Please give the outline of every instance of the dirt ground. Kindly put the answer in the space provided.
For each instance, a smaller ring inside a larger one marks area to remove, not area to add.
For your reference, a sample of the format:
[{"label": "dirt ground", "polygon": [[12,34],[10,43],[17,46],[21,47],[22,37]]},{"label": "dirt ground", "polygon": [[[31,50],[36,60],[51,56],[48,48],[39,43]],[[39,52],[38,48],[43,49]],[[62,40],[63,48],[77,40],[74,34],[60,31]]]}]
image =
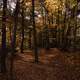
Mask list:
[{"label": "dirt ground", "polygon": [[47,50],[43,49],[39,50],[39,61],[38,65],[37,63],[34,63],[34,53],[30,52],[32,51],[23,53],[17,53],[17,57],[16,55],[14,62],[14,66],[13,79],[10,79],[8,78],[9,74],[6,75],[8,76],[3,76],[3,78],[1,73],[0,76],[1,77],[2,77],[0,80],[3,80],[4,77],[4,80],[80,80],[80,52],[62,52],[59,50],[55,48],[53,49]]}]

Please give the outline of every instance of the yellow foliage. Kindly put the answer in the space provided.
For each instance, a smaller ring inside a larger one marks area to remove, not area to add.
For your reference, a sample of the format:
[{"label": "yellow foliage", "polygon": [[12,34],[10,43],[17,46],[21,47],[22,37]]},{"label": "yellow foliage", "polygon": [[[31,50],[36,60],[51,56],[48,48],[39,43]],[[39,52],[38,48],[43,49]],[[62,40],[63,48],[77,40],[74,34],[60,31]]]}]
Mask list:
[{"label": "yellow foliage", "polygon": [[61,10],[63,10],[65,6],[64,4],[64,0],[45,0],[45,3],[48,10],[54,12],[58,11],[58,9]]},{"label": "yellow foliage", "polygon": [[62,11],[64,11],[66,6],[66,3],[68,7],[71,8],[73,8],[76,4],[77,6],[77,0],[45,0],[46,7],[50,12],[54,12],[58,11],[58,9]]}]

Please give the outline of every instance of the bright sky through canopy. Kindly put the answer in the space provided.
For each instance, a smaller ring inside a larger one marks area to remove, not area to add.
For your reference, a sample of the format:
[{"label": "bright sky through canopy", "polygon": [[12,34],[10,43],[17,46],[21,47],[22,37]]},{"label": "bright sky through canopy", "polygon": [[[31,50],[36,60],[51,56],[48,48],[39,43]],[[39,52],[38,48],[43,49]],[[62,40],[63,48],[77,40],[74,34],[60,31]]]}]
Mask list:
[{"label": "bright sky through canopy", "polygon": [[16,1],[18,0],[8,0],[9,7],[10,7],[12,11],[15,7],[16,5]]},{"label": "bright sky through canopy", "polygon": [[13,2],[11,2],[11,7],[14,8],[15,8],[16,4]]}]

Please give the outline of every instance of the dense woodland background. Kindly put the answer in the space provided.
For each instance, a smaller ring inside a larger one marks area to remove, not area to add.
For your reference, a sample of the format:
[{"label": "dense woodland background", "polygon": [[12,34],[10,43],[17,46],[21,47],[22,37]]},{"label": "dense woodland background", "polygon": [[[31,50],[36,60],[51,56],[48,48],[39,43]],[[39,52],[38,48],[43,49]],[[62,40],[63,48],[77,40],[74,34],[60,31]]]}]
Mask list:
[{"label": "dense woodland background", "polygon": [[[60,58],[59,61],[61,60],[63,63],[68,64],[64,62],[64,60],[65,61],[62,56],[66,56],[65,55],[62,54],[65,54],[71,58],[73,55],[74,57],[75,59],[73,60],[77,60],[76,59],[74,55],[76,54],[78,57],[78,64],[80,61],[80,22],[80,1],[78,0],[0,0],[0,71],[1,75],[2,73],[4,74],[9,72],[10,77],[10,80],[13,80],[14,67],[14,63],[18,56],[18,59],[21,54],[21,57],[24,53],[24,57],[26,56],[27,59],[30,57],[25,55],[29,54],[28,53],[29,50],[30,52],[29,56],[30,55],[32,55],[33,59],[33,60],[35,63],[39,63],[41,59],[42,62],[44,58],[40,58],[41,55],[44,56],[44,54],[48,52],[48,54],[58,54],[60,55],[56,59]],[[69,78],[66,80],[79,80],[80,78],[79,76],[79,79],[69,79]],[[25,80],[33,80],[31,79],[22,79]],[[20,64],[16,67],[18,67],[22,64],[18,63]],[[29,66],[33,64],[30,64],[26,66]],[[66,61],[68,59],[65,57]],[[50,79],[48,80],[54,80],[52,79],[54,78]],[[49,58],[49,55],[46,57]],[[56,80],[60,80],[58,79],[53,79]],[[53,59],[49,60],[52,61]],[[79,75],[80,73],[80,72],[78,73]],[[63,59],[62,61],[61,58]],[[59,79],[62,80],[64,79]],[[52,72],[51,74],[53,74]],[[37,80],[39,80],[38,78]],[[42,78],[41,80],[43,80]],[[15,64],[16,66],[16,63]],[[8,70],[9,68],[9,71]]]}]

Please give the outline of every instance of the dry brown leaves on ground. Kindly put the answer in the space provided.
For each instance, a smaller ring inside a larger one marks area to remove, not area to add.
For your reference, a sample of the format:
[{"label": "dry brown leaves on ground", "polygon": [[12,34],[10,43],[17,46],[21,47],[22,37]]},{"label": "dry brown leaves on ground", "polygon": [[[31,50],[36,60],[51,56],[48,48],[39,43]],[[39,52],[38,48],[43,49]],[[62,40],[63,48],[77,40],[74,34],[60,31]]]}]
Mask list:
[{"label": "dry brown leaves on ground", "polygon": [[[34,60],[34,54],[32,52],[28,53],[20,54],[18,52],[18,56],[15,58],[14,65],[14,74],[13,76],[15,80],[80,80],[80,53],[64,53],[56,49],[52,49],[47,51],[43,49],[41,51],[40,49],[39,56],[39,61],[41,61],[37,64],[33,62]],[[2,80],[1,78],[0,80]]]}]

